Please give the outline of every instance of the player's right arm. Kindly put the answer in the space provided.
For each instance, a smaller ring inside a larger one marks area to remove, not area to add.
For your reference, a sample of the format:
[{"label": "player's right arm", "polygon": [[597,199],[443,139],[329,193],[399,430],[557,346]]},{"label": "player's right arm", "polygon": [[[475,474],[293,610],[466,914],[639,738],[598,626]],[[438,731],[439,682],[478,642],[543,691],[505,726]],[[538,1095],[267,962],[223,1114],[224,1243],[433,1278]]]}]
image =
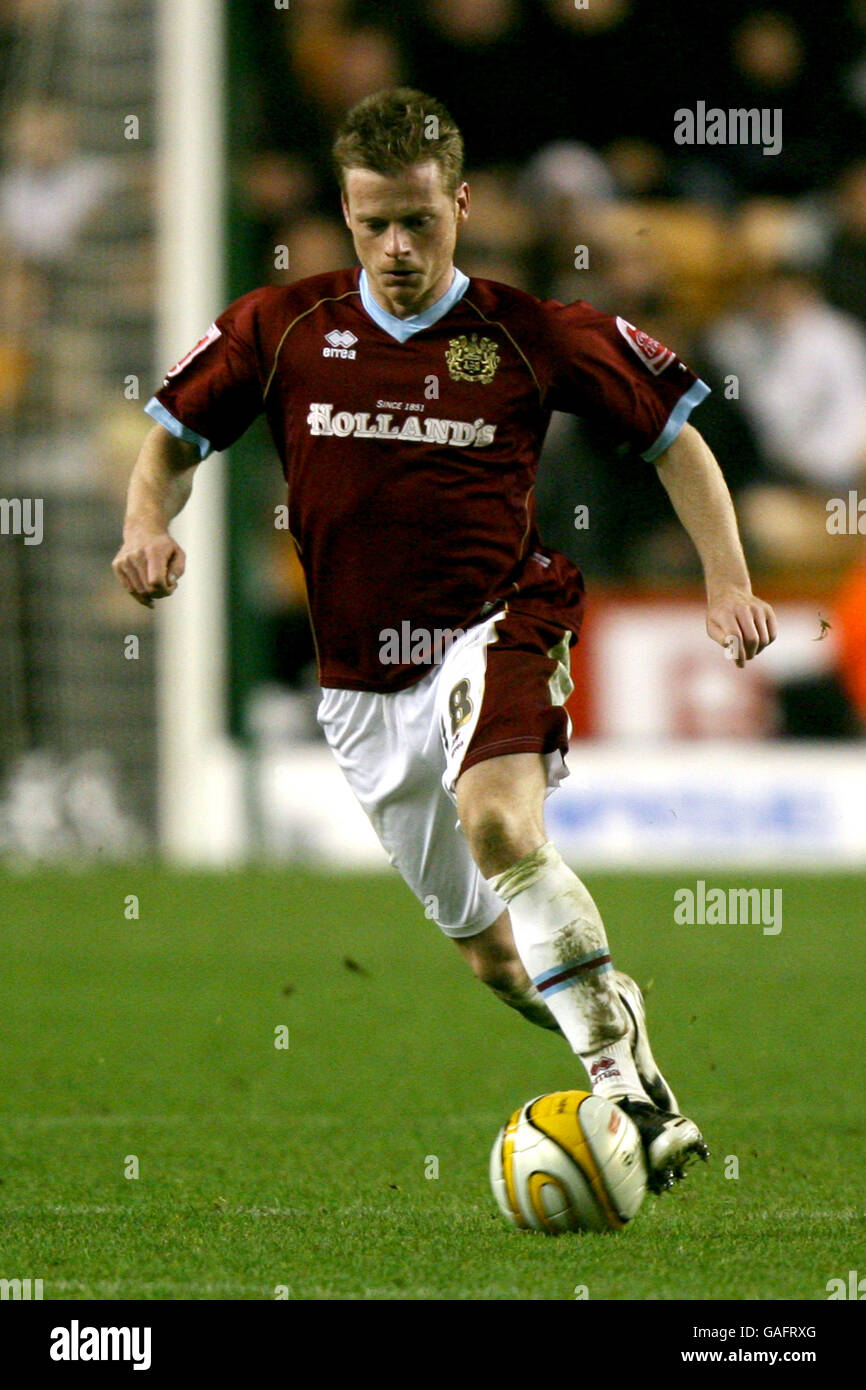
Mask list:
[{"label": "player's right arm", "polygon": [[175,437],[161,425],[155,425],[146,436],[130,478],[123,532],[123,543],[111,565],[120,582],[136,601],[152,608],[156,599],[170,596],[185,570],[185,553],[168,531],[169,523],[182,509],[191,494],[195,469],[200,461],[200,452],[197,446]]},{"label": "player's right arm", "polygon": [[[185,554],[167,528],[191,495],[195,468],[213,452],[218,453],[232,445],[264,409],[264,383],[274,372],[273,348],[262,361],[262,340],[275,297],[283,292],[266,286],[240,297],[221,314],[192,348],[168,372],[160,389],[144,408],[157,423],[145,439],[130,479],[122,545],[112,564],[116,575],[131,596],[148,608],[173,592],[185,568]],[[284,316],[280,310],[273,323],[278,338]]]}]

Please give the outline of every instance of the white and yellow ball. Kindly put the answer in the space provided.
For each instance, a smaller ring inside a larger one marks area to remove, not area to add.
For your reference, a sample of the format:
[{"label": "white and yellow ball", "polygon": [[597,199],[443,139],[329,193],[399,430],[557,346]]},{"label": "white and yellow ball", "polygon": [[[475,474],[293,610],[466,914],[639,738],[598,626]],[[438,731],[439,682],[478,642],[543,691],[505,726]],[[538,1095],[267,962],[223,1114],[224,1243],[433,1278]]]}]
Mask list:
[{"label": "white and yellow ball", "polygon": [[490,1178],[495,1200],[506,1219],[517,1228],[554,1234],[579,1230],[600,1232],[621,1230],[638,1212],[647,1189],[646,1165],[639,1132],[631,1119],[611,1101],[584,1091],[560,1091],[538,1097],[516,1110],[495,1140],[490,1159]]}]

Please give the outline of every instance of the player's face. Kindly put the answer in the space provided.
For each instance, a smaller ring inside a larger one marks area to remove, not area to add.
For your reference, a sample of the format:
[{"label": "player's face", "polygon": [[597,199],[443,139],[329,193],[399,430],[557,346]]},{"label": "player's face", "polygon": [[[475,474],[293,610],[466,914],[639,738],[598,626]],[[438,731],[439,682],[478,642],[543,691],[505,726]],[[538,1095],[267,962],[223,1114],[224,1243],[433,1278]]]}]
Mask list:
[{"label": "player's face", "polygon": [[453,277],[453,259],[458,227],[468,214],[469,188],[464,181],[451,196],[443,189],[441,167],[432,160],[412,165],[398,175],[388,176],[367,169],[353,168],[346,171],[343,210],[359,259],[367,274],[373,296],[380,305],[399,319],[422,312],[447,292]]}]

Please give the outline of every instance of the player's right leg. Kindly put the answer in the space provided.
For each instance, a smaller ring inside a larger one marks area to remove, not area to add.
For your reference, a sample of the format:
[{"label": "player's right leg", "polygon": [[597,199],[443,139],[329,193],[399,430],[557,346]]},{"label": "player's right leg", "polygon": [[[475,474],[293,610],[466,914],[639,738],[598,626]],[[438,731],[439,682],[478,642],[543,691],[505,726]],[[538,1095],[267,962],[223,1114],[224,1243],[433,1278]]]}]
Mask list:
[{"label": "player's right leg", "polygon": [[318,717],[330,747],[393,864],[422,905],[426,917],[452,939],[477,978],[503,1002],[537,1026],[556,1031],[559,1025],[528,976],[515,947],[508,912],[483,879],[458,824],[454,802],[443,789],[444,755],[436,719],[435,672],[414,686],[395,695],[335,690],[324,691]]}]

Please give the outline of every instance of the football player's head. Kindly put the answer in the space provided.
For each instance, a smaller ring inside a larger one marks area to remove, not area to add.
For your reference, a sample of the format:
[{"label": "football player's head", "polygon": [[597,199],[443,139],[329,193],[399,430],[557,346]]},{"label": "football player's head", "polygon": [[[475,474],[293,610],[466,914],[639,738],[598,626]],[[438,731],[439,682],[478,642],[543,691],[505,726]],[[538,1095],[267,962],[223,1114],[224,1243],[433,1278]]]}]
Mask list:
[{"label": "football player's head", "polygon": [[333,155],[342,191],[343,213],[375,298],[398,318],[416,314],[436,301],[450,287],[458,227],[468,214],[469,190],[463,175],[463,141],[459,130],[442,103],[410,88],[396,88],[368,96],[349,111],[334,142]]}]

